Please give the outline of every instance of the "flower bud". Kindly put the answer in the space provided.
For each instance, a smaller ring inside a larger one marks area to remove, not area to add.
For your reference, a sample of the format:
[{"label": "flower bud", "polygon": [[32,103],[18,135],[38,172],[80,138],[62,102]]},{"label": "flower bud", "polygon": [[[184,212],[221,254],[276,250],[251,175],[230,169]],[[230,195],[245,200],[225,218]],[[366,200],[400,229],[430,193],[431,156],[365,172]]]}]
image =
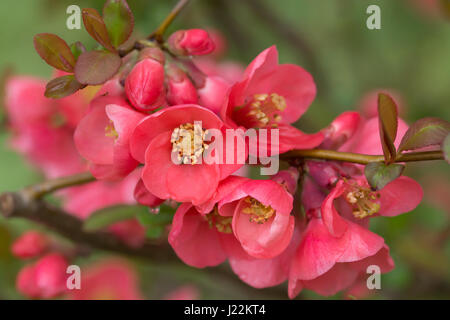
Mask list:
[{"label": "flower bud", "polygon": [[164,82],[164,68],[160,63],[152,59],[145,59],[137,63],[126,79],[125,84],[125,91],[127,96],[131,103],[137,110],[145,112],[151,111],[164,105],[165,101]]},{"label": "flower bud", "polygon": [[25,296],[29,298],[38,298],[40,291],[38,287],[37,288],[35,273],[36,275],[35,265],[28,265],[21,269],[17,276],[16,281],[16,288],[18,292]]},{"label": "flower bud", "polygon": [[289,193],[294,194],[296,191],[299,177],[299,173],[298,169],[294,167],[290,167],[289,169],[280,171],[270,179],[273,180],[278,183],[285,187],[285,188]]},{"label": "flower bud", "polygon": [[185,73],[178,67],[174,64],[167,65],[166,73],[168,81],[167,82],[168,89],[167,96],[167,100],[170,105],[191,104],[197,104],[198,102],[197,90],[192,83]]},{"label": "flower bud", "polygon": [[190,29],[188,30],[180,30],[174,33],[169,37],[168,42],[169,50],[173,53],[177,55],[205,55],[211,53],[215,48],[214,42],[209,35],[208,32],[202,29]]},{"label": "flower bud", "polygon": [[12,246],[12,252],[16,257],[24,259],[31,258],[38,256],[45,252],[49,246],[49,242],[46,236],[36,231],[29,231],[25,233],[14,242]]},{"label": "flower bud", "polygon": [[314,161],[308,161],[307,163],[309,174],[319,186],[323,188],[327,188],[336,183],[340,176],[337,168],[332,164],[324,162]]},{"label": "flower bud", "polygon": [[35,278],[36,284],[39,289],[39,296],[43,298],[50,298],[55,297],[63,293],[66,289],[66,285],[67,275],[66,271],[68,266],[66,259],[61,254],[57,253],[53,253],[45,256],[38,261],[35,266]]}]

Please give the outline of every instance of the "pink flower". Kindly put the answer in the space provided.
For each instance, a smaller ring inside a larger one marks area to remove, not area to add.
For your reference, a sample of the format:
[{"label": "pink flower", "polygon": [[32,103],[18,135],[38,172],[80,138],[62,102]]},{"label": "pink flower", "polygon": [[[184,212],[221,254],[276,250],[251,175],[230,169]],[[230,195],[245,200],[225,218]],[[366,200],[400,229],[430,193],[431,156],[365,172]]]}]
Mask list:
[{"label": "pink flower", "polygon": [[167,74],[166,72],[168,89],[167,96],[167,100],[170,105],[191,104],[195,104],[198,102],[197,91],[191,81],[183,71],[178,67],[174,64],[169,64],[167,67]]},{"label": "pink flower", "polygon": [[206,76],[204,84],[201,88],[198,88],[199,103],[200,105],[209,109],[218,114],[226,101],[226,97],[230,88],[230,84],[225,80],[221,77],[217,76]]},{"label": "pink flower", "polygon": [[352,285],[361,273],[366,271],[367,266],[374,264],[378,265],[383,273],[390,271],[393,267],[393,262],[389,255],[389,250],[381,237],[354,223],[348,222],[346,231],[338,237],[333,236],[319,217],[313,217],[303,235],[300,245],[292,262],[289,278],[289,295],[292,299],[304,288],[310,289],[324,296],[332,295]]},{"label": "pink flower", "polygon": [[136,64],[133,69],[126,78],[125,89],[126,94],[132,105],[139,111],[146,112],[159,108],[165,104],[164,73],[164,68],[161,63],[153,59],[144,59]]},{"label": "pink flower", "polygon": [[205,55],[210,53],[215,50],[215,46],[213,41],[209,36],[208,32],[202,29],[191,29],[187,30],[179,30],[174,33],[169,37],[168,42],[169,50],[173,53],[177,55]]},{"label": "pink flower", "polygon": [[228,125],[249,128],[279,129],[279,154],[292,149],[313,148],[320,144],[323,139],[322,132],[310,136],[289,125],[297,120],[307,109],[316,96],[316,87],[311,75],[299,66],[287,64],[278,65],[278,52],[274,46],[260,53],[245,70],[243,80],[234,85],[229,94],[228,102],[221,111],[222,117]]},{"label": "pink flower", "polygon": [[175,215],[169,237],[169,242],[179,257],[187,264],[198,267],[213,266],[221,263],[228,257],[235,256],[246,257],[245,260],[273,258],[283,252],[289,244],[293,233],[294,223],[294,218],[289,215],[292,209],[292,197],[283,186],[272,180],[255,180],[234,176],[230,176],[221,183],[211,199],[200,206],[196,207],[186,203],[181,205]]},{"label": "pink flower", "polygon": [[270,180],[249,180],[220,201],[219,206],[219,211],[222,215],[229,216],[231,212],[230,208],[222,209],[223,206],[232,204],[234,208],[232,225],[234,234],[241,244],[244,250],[250,255],[257,258],[267,259],[278,255],[286,248],[291,239],[294,227],[294,219],[290,214],[292,210],[292,205],[293,199],[290,193],[277,182]]},{"label": "pink flower", "polygon": [[43,234],[39,232],[31,230],[31,231],[26,232],[17,239],[14,242],[11,249],[13,254],[17,257],[22,259],[26,259],[36,257],[43,254],[48,249],[50,244],[48,238]]},{"label": "pink flower", "polygon": [[72,290],[68,293],[69,299],[76,300],[139,300],[143,298],[138,286],[138,278],[133,268],[125,261],[113,259],[98,262],[83,269],[81,280],[81,290]]},{"label": "pink flower", "polygon": [[42,170],[47,177],[53,178],[73,174],[82,170],[83,165],[72,141],[73,129],[87,108],[88,104],[87,90],[83,90],[67,98],[56,100],[44,98],[45,82],[39,79],[28,77],[13,77],[8,82],[6,88],[6,104],[9,121],[13,130],[12,145],[17,151],[25,155],[27,159]]},{"label": "pink flower", "polygon": [[17,288],[19,292],[31,298],[40,298],[47,299],[56,297],[62,294],[66,291],[66,286],[67,274],[66,272],[68,265],[66,258],[58,253],[51,253],[38,260],[34,265],[28,266],[21,270],[17,278]]},{"label": "pink flower", "polygon": [[[140,162],[145,164],[142,174],[142,179],[148,191],[157,197],[163,199],[171,199],[181,202],[192,202],[197,205],[210,198],[220,181],[241,167],[243,164],[221,164],[213,159],[214,155],[221,156],[220,151],[212,152],[210,142],[205,139],[206,135],[211,131],[216,132],[221,131],[225,128],[223,122],[211,111],[196,105],[181,105],[165,109],[149,116],[140,122],[133,133],[130,142],[132,155]],[[189,151],[185,144],[191,144],[193,139],[201,141],[201,145],[191,145]],[[195,124],[196,121],[201,121],[201,126]]]},{"label": "pink flower", "polygon": [[117,179],[125,176],[133,170],[139,164],[131,157],[129,146],[129,139],[133,129],[144,116],[144,115],[131,109],[123,98],[119,96],[102,96],[92,100],[90,111],[80,122],[75,132],[74,140],[78,150],[82,156],[91,162],[91,171],[96,178],[101,179]]}]

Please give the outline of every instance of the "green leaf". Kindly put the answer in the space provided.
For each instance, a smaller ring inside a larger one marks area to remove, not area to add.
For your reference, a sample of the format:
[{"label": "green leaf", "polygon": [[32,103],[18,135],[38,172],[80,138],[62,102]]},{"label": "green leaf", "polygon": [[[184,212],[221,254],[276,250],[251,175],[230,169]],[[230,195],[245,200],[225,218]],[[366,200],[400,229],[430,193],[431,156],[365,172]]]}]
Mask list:
[{"label": "green leaf", "polygon": [[366,165],[364,172],[367,180],[372,188],[376,190],[380,190],[386,186],[390,182],[401,176],[404,169],[404,165],[400,164],[391,164],[387,165],[382,162],[373,162]]},{"label": "green leaf", "polygon": [[155,239],[160,238],[164,231],[164,227],[162,226],[151,226],[146,229],[146,237],[148,238]]},{"label": "green leaf", "polygon": [[103,17],[112,45],[116,48],[125,42],[130,36],[133,30],[134,24],[134,18],[132,13],[126,1],[124,0],[108,0],[105,4],[103,10]]},{"label": "green leaf", "polygon": [[413,123],[403,137],[399,147],[399,152],[406,150],[412,150],[432,145],[440,145],[446,137],[450,132],[450,122],[441,119],[435,118],[424,118]]},{"label": "green leaf", "polygon": [[118,71],[121,65],[121,58],[117,54],[102,50],[92,51],[81,54],[78,59],[75,68],[75,76],[78,81],[83,84],[94,85],[98,85],[103,83],[112,78]]},{"label": "green leaf", "polygon": [[76,60],[69,47],[65,41],[56,35],[47,33],[42,33],[34,36],[34,46],[37,52],[40,56],[46,63],[55,68],[67,72],[73,72]]},{"label": "green leaf", "polygon": [[76,61],[80,55],[85,52],[86,52],[86,49],[83,44],[79,41],[75,42],[76,43],[71,44],[70,48],[75,58]]},{"label": "green leaf", "polygon": [[449,164],[450,164],[450,134],[448,134],[446,138],[444,140],[441,148],[443,152],[444,156],[444,157]]},{"label": "green leaf", "polygon": [[105,23],[100,15],[95,9],[91,8],[86,8],[82,10],[83,22],[88,33],[99,43],[108,50],[112,52],[116,52],[115,48],[112,45]]},{"label": "green leaf", "polygon": [[49,98],[58,99],[68,96],[85,87],[85,85],[81,84],[75,79],[74,75],[66,75],[53,79],[47,83],[45,93],[44,95]]},{"label": "green leaf", "polygon": [[99,230],[107,227],[115,223],[133,218],[145,211],[148,211],[148,208],[143,206],[125,205],[114,206],[105,208],[97,211],[90,215],[88,219],[84,221],[83,229],[90,232]]},{"label": "green leaf", "polygon": [[397,134],[398,122],[398,116],[397,107],[393,99],[387,94],[379,93],[378,98],[378,110],[379,122],[380,138],[386,163],[391,163],[395,160],[396,154],[396,149],[394,143]]},{"label": "green leaf", "polygon": [[164,225],[166,225],[172,222],[174,213],[175,213],[175,209],[164,204],[159,207],[159,212],[155,214],[148,211],[146,212],[139,213],[137,217],[140,223],[145,226]]}]

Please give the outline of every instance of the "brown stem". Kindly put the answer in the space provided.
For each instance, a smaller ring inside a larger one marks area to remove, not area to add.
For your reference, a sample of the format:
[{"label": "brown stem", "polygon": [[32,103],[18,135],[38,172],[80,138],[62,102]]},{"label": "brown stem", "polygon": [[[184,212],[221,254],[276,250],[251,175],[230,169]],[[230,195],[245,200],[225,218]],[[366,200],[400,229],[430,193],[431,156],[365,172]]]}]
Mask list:
[{"label": "brown stem", "polygon": [[[29,189],[17,192],[0,194],[0,213],[7,218],[24,218],[41,224],[49,228],[78,245],[81,249],[86,248],[98,249],[120,254],[133,258],[139,258],[151,262],[153,266],[159,266],[165,269],[171,266],[182,265],[170,246],[166,243],[146,243],[140,247],[131,247],[126,244],[110,233],[102,231],[88,232],[83,229],[83,222],[77,218],[51,205],[40,199],[32,198]],[[276,287],[260,291],[252,288],[246,285],[239,280],[236,275],[232,274],[228,268],[219,267],[206,271],[202,271],[210,276],[211,280],[226,284],[229,287],[235,288],[247,298],[254,297],[265,299],[286,298],[286,290],[282,287]],[[78,175],[79,181],[75,177],[70,177],[59,186],[67,186],[77,184],[83,180],[81,175]],[[40,196],[52,188],[55,189],[56,179],[46,185],[50,187],[33,195]],[[40,187],[35,190],[42,190]]]},{"label": "brown stem", "polygon": [[41,183],[37,184],[24,188],[20,193],[27,197],[31,200],[39,199],[47,194],[51,193],[60,189],[66,188],[91,182],[95,181],[95,179],[90,172],[85,172],[83,173],[77,174],[70,176],[48,180]]},{"label": "brown stem", "polygon": [[179,0],[175,7],[172,10],[169,14],[159,26],[148,38],[149,39],[154,39],[160,43],[164,42],[163,41],[163,35],[167,29],[173,21],[187,4],[188,4],[189,0]]}]

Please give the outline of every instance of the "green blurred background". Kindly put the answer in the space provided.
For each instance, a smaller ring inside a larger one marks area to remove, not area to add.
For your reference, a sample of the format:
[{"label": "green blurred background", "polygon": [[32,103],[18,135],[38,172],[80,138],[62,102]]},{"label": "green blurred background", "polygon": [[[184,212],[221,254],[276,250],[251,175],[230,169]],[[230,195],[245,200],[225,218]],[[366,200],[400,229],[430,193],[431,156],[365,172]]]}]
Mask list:
[{"label": "green blurred background", "polygon": [[[450,21],[442,15],[428,12],[411,1],[371,0],[194,0],[169,29],[204,27],[219,29],[228,39],[228,52],[226,58],[238,61],[245,65],[261,51],[274,43],[278,46],[281,62],[300,64],[312,73],[318,85],[318,96],[299,124],[306,131],[315,131],[325,126],[341,112],[356,108],[361,97],[368,91],[379,88],[388,88],[399,92],[404,99],[405,119],[410,123],[427,115],[450,120]],[[376,291],[372,297],[385,299],[450,298],[450,167],[442,162],[409,165],[406,173],[422,182],[425,190],[425,199],[417,209],[410,213],[394,218],[373,219],[373,230],[386,238],[397,268],[382,278],[382,290]],[[85,30],[67,30],[66,25],[66,9],[70,4],[101,9],[104,0],[24,0],[16,1],[6,0],[0,2],[0,36],[2,47],[0,54],[0,72],[50,77],[51,70],[33,50],[32,35],[42,32],[56,33],[70,43],[80,39],[91,48],[94,44]],[[155,267],[149,264],[136,262],[142,279],[142,288],[148,298],[160,298],[163,293],[180,284],[191,283],[200,288],[203,298],[287,298],[281,290],[256,291],[237,284],[229,284],[207,272],[182,266]],[[41,178],[23,159],[8,148],[8,134],[3,126],[0,130],[0,191],[16,190]],[[30,224],[22,221],[6,221],[0,218],[0,299],[21,298],[14,288],[15,276],[22,264],[9,255],[9,242]],[[136,19],[136,34],[148,35],[167,14],[176,0],[128,0]],[[367,30],[366,25],[366,9],[371,3],[381,6],[382,30]],[[319,298],[315,294],[305,291],[299,298]]]}]

